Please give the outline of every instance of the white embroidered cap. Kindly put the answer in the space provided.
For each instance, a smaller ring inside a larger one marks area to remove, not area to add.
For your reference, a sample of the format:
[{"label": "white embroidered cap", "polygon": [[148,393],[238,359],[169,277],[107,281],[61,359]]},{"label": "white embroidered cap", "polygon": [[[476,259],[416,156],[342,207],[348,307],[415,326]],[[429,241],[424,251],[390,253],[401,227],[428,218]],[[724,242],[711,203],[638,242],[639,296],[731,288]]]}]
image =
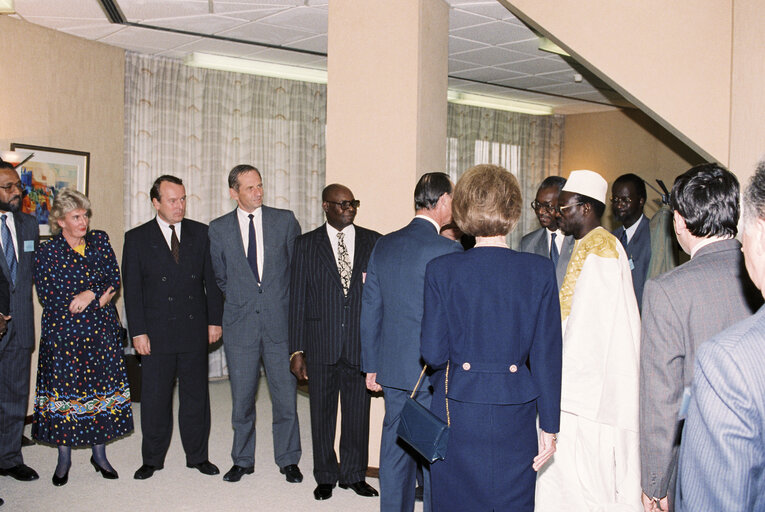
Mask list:
[{"label": "white embroidered cap", "polygon": [[587,170],[573,170],[570,174],[562,190],[563,191],[579,194],[592,198],[604,204],[606,203],[606,196],[608,189],[608,185],[605,179],[599,174],[593,171]]}]

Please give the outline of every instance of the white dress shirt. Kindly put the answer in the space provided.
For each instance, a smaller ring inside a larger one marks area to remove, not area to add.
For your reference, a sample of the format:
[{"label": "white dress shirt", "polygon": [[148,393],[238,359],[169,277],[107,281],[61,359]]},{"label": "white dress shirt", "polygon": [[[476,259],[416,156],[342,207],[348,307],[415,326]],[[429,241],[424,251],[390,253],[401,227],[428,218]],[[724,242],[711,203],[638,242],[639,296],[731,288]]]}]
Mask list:
[{"label": "white dress shirt", "polygon": [[[257,260],[259,277],[262,281],[263,272],[264,258],[263,232],[262,221],[262,207],[252,211],[254,227],[256,236]],[[249,238],[249,232],[250,214],[238,207],[237,214],[245,255],[248,256]]]},{"label": "white dress shirt", "polygon": [[629,243],[636,232],[639,225],[641,223],[644,216],[642,213],[641,215],[637,221],[632,224],[629,228],[625,228],[626,235],[628,243]]},{"label": "white dress shirt", "polygon": [[547,240],[548,254],[549,254],[551,248],[551,244],[552,234],[555,233],[556,235],[555,243],[560,256],[563,241],[565,236],[561,230],[559,229],[555,231],[551,231],[550,229],[545,229],[545,232]]},{"label": "white dress shirt", "polygon": [[[171,242],[172,236],[172,231],[169,224],[165,221],[157,214],[156,220],[164,237],[169,249],[172,251],[172,246]],[[181,222],[175,224],[175,231],[180,243],[181,237]]]},{"label": "white dress shirt", "polygon": [[[342,231],[344,234],[344,243],[347,249],[352,270],[353,266],[355,249],[355,228],[353,224],[345,227]],[[340,232],[328,223],[326,223],[327,232],[334,255],[336,264],[338,261],[338,241],[337,234]]]},{"label": "white dress shirt", "polygon": [[[13,213],[9,211],[10,212],[0,213],[0,215],[6,215],[6,223],[10,231],[13,242],[16,255],[17,263],[19,260],[19,247],[18,240],[15,228],[15,224],[13,216]],[[2,237],[0,237],[0,245],[2,245]],[[3,247],[4,252],[5,247]]]}]

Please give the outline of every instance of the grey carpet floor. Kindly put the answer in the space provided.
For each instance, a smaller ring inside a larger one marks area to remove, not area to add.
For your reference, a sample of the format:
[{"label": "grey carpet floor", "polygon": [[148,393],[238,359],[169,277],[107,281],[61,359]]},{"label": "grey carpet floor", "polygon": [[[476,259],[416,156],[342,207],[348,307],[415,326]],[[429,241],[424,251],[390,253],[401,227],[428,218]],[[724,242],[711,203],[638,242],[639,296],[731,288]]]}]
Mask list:
[{"label": "grey carpet floor", "polygon": [[[274,462],[271,429],[271,403],[265,379],[261,379],[261,384],[256,402],[257,412],[255,473],[244,476],[239,483],[223,482],[222,476],[231,466],[230,450],[233,434],[230,424],[231,405],[229,384],[227,380],[210,383],[212,414],[212,425],[209,444],[210,460],[220,468],[221,475],[207,476],[185,466],[185,458],[176,424],[164,468],[146,481],[133,480],[133,473],[141,464],[140,405],[134,404],[135,433],[107,445],[107,456],[121,477],[117,480],[106,481],[89,465],[90,449],[74,449],[68,485],[55,488],[50,481],[56,462],[56,449],[48,446],[38,445],[23,448],[24,462],[40,473],[40,479],[32,482],[19,482],[9,477],[0,477],[0,496],[6,501],[0,512],[13,511],[129,511],[133,512],[148,511],[350,511],[359,512],[379,510],[379,498],[360,497],[351,491],[335,488],[332,499],[322,502],[314,500],[312,492],[315,486],[313,481],[308,396],[300,391],[297,400],[303,452],[300,467],[305,477],[301,484],[288,484]],[[379,490],[379,481],[368,477],[367,482]],[[422,511],[422,504],[417,502],[415,510]],[[177,399],[176,395],[174,415],[177,419]],[[31,432],[27,425],[26,434]]]}]

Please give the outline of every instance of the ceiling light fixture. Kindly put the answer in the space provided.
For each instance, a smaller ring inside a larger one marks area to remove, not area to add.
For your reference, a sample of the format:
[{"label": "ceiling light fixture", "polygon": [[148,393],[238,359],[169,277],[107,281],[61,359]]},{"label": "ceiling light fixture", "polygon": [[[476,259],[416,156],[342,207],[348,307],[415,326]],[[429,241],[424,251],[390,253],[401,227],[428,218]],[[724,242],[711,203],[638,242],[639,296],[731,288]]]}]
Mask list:
[{"label": "ceiling light fixture", "polygon": [[194,52],[185,58],[185,64],[189,66],[243,73],[315,83],[327,84],[327,71],[323,70],[258,61],[253,60]]},{"label": "ceiling light fixture", "polygon": [[570,54],[568,53],[555,43],[546,37],[539,36],[538,48],[539,50],[564,56],[570,57]]},{"label": "ceiling light fixture", "polygon": [[0,0],[0,14],[15,14],[14,4],[14,0]]},{"label": "ceiling light fixture", "polygon": [[495,97],[449,90],[448,93],[448,101],[452,103],[488,108],[499,110],[515,112],[536,115],[552,115],[552,108],[544,105],[528,102],[504,98]]}]

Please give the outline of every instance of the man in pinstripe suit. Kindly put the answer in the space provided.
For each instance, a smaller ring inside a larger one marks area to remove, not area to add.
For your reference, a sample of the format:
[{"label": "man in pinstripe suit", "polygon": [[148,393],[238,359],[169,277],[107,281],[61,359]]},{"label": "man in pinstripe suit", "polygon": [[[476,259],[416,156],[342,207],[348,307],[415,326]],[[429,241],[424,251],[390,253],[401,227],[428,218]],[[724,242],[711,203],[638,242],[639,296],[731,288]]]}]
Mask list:
[{"label": "man in pinstripe suit", "polygon": [[[292,262],[289,323],[290,369],[299,380],[308,380],[309,384],[314,470],[317,486],[313,493],[316,500],[324,500],[332,497],[332,490],[338,481],[341,488],[349,488],[362,496],[378,496],[377,491],[364,481],[368,460],[368,444],[370,399],[360,367],[360,352],[359,325],[362,289],[368,258],[380,234],[353,224],[360,203],[346,186],[337,184],[327,185],[322,194],[322,206],[327,218],[327,223],[297,239]],[[338,393],[341,401],[341,432],[339,465],[334,448],[337,413]]]},{"label": "man in pinstripe suit", "polygon": [[[765,512],[765,376],[765,308],[761,308],[756,314],[734,325],[699,348],[697,358],[689,408],[680,451],[676,510],[681,511],[723,510],[727,512]],[[749,275],[760,290],[765,290],[765,161],[760,165],[744,195],[743,250]]]},{"label": "man in pinstripe suit", "polygon": [[691,257],[690,261],[647,282],[643,294],[640,383],[640,424],[641,478],[644,510],[673,510],[678,446],[683,423],[679,417],[685,389],[691,385],[696,348],[702,343],[736,322],[750,316],[761,301],[744,268],[740,243],[735,239],[739,214],[739,183],[734,175],[716,164],[704,164],[693,167],[675,180],[671,194],[675,230],[679,244]]}]

